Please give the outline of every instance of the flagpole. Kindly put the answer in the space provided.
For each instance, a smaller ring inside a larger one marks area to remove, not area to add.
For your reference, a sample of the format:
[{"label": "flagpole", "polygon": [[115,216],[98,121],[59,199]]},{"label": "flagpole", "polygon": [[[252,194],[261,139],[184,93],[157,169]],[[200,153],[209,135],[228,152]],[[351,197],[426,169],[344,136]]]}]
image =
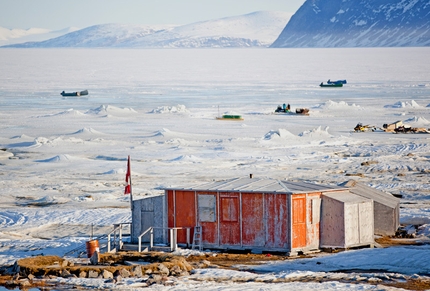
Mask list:
[{"label": "flagpole", "polygon": [[132,212],[133,209],[133,202],[132,189],[132,185],[131,170],[130,155],[128,157],[128,165],[129,181],[130,197],[130,206]]}]

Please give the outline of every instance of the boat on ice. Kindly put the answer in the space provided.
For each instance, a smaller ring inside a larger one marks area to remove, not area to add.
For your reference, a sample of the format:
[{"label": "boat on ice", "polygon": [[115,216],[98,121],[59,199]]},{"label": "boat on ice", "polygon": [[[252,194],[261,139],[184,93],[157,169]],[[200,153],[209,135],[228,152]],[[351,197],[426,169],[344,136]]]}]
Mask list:
[{"label": "boat on ice", "polygon": [[327,84],[347,84],[347,81],[345,80],[341,80],[331,81],[330,78],[327,82]]},{"label": "boat on ice", "polygon": [[244,119],[241,115],[237,114],[225,114],[220,117],[216,117],[216,119],[221,120],[244,120]]},{"label": "boat on ice", "polygon": [[88,90],[83,90],[85,91],[80,91],[67,93],[64,91],[61,92],[61,94],[63,97],[68,96],[81,96],[88,95]]},{"label": "boat on ice", "polygon": [[324,84],[322,81],[321,84],[318,86],[323,87],[329,87],[327,88],[334,87],[343,87],[343,84],[341,83],[333,83],[327,84],[329,83]]}]

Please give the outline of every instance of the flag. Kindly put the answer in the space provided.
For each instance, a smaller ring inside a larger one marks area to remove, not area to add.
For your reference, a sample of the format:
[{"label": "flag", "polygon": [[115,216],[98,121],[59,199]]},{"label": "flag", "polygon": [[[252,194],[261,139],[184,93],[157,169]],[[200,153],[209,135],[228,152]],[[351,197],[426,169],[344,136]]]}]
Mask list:
[{"label": "flag", "polygon": [[126,184],[125,188],[124,195],[129,194],[131,194],[131,177],[130,160],[130,156],[128,156],[128,160],[127,167],[126,177],[125,180],[127,184]]}]

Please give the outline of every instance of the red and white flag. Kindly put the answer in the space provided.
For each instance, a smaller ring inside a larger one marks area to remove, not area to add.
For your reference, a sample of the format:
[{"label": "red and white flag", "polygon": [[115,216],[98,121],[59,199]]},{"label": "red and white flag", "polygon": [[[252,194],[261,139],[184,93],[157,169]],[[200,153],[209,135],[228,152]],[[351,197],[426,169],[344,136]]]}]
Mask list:
[{"label": "red and white flag", "polygon": [[130,160],[130,156],[128,156],[128,160],[127,167],[126,177],[125,180],[127,184],[126,184],[125,188],[124,195],[129,194],[131,194],[131,175]]}]

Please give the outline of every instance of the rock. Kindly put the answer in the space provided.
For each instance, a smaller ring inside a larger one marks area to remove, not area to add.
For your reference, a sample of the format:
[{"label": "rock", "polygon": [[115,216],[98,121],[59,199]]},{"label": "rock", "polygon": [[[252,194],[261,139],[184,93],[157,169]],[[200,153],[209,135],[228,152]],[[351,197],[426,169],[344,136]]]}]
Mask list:
[{"label": "rock", "polygon": [[157,269],[158,267],[158,271],[161,275],[165,275],[168,276],[170,272],[169,270],[164,264],[160,263],[159,265],[158,263]]},{"label": "rock", "polygon": [[197,265],[197,268],[205,268],[209,267],[211,263],[210,262],[206,260],[204,260],[200,261]]},{"label": "rock", "polygon": [[61,273],[61,277],[66,278],[70,277],[71,274],[67,269],[63,269]]},{"label": "rock", "polygon": [[133,266],[131,271],[133,275],[134,276],[139,278],[143,277],[142,269],[141,266]]},{"label": "rock", "polygon": [[22,279],[18,281],[20,287],[26,287],[31,286],[31,284],[29,280],[27,279]]},{"label": "rock", "polygon": [[87,272],[83,271],[82,270],[79,274],[79,278],[87,278]]},{"label": "rock", "polygon": [[162,278],[164,278],[160,275],[154,274],[145,282],[149,285],[158,284],[162,284]]},{"label": "rock", "polygon": [[16,286],[17,285],[17,281],[13,280],[8,280],[5,282],[5,286]]},{"label": "rock", "polygon": [[124,269],[120,269],[119,271],[119,275],[124,278],[127,278],[131,276],[131,274],[128,270]]},{"label": "rock", "polygon": [[103,278],[106,279],[113,279],[113,273],[107,270],[103,270],[102,275]]},{"label": "rock", "polygon": [[114,279],[116,283],[121,282],[123,278],[122,279],[121,275],[116,275],[118,276],[114,276]]},{"label": "rock", "polygon": [[99,253],[96,250],[91,257],[90,260],[90,264],[94,265],[98,265],[98,264],[100,261]]},{"label": "rock", "polygon": [[15,261],[15,265],[14,263],[11,271],[12,273],[13,274],[17,274],[21,271],[21,267],[18,265],[18,261]]},{"label": "rock", "polygon": [[171,269],[170,267],[170,273],[172,276],[176,276],[180,274],[181,272],[182,274],[182,270],[178,265],[174,265]]},{"label": "rock", "polygon": [[68,266],[69,265],[69,261],[67,260],[63,260],[61,264],[61,268],[62,266],[63,268]]},{"label": "rock", "polygon": [[188,271],[182,271],[181,273],[177,275],[178,277],[183,276],[189,276],[190,275]]},{"label": "rock", "polygon": [[27,277],[29,280],[33,280],[35,277],[33,274],[29,274]]},{"label": "rock", "polygon": [[145,274],[149,275],[152,274],[152,270],[151,269],[147,269],[146,271],[145,269]]},{"label": "rock", "polygon": [[90,270],[88,274],[88,278],[97,278],[99,274],[97,271],[91,270]]}]

